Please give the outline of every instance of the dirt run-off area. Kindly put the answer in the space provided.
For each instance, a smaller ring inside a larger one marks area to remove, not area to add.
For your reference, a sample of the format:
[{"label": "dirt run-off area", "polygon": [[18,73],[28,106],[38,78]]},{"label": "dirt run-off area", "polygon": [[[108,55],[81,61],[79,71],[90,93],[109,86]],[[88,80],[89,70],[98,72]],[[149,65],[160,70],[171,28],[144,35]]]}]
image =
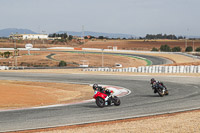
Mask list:
[{"label": "dirt run-off area", "polygon": [[[91,54],[78,51],[77,52],[73,52],[65,51],[67,52],[51,51],[31,51],[31,55],[27,55],[27,51],[20,51],[19,55],[17,58],[17,66],[24,66],[33,67],[31,66],[38,67],[49,67],[56,66],[58,67],[60,61],[64,61],[67,63],[67,67],[79,67],[79,65],[83,64],[83,63],[88,65],[91,67],[102,67],[102,63],[104,67],[114,67],[116,63],[122,64],[124,66],[122,67],[127,67],[131,66],[133,67],[144,66],[148,63],[145,61],[140,59],[124,56],[105,54],[102,57],[102,53],[97,53]],[[0,58],[0,65],[7,66],[11,66],[15,65],[16,62],[14,57],[9,57],[11,58]],[[49,56],[49,58],[46,57]]]},{"label": "dirt run-off area", "polygon": [[74,102],[78,102],[83,100],[92,99],[93,93],[91,86],[87,85],[69,84],[63,83],[59,83],[39,82],[19,81],[13,81],[1,80],[0,83],[0,110],[9,109],[23,108],[41,106],[48,105],[61,104]]}]

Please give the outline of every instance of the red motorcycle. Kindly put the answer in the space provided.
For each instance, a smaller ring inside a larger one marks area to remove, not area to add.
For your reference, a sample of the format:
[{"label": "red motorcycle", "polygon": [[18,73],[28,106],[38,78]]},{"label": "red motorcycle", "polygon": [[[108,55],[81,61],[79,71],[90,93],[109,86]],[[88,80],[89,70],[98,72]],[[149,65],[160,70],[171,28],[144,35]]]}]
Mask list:
[{"label": "red motorcycle", "polygon": [[[114,96],[111,94],[110,98],[109,96],[107,101],[106,99],[108,95],[104,93],[97,91],[95,91],[95,93],[93,97],[95,100],[96,98],[96,102],[97,106],[102,108],[107,105],[111,105],[113,102],[115,106],[119,106],[121,103],[120,99],[116,96]],[[113,93],[113,91],[110,92]]]}]

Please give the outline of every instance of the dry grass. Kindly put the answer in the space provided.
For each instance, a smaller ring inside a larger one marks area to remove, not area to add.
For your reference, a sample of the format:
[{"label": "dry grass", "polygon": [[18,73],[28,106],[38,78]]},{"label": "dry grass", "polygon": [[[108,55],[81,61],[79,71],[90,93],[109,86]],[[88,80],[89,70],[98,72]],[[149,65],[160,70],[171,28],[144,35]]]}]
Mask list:
[{"label": "dry grass", "polygon": [[[96,67],[101,67],[102,65],[102,55],[100,54],[93,54],[75,53],[61,52],[57,52],[51,51],[53,52],[39,51],[31,51],[31,55],[27,55],[27,51],[20,51],[20,56],[17,58],[18,66],[58,66],[59,62],[59,61],[63,60],[63,61],[67,62],[67,66],[76,67],[83,63],[83,60],[86,60],[89,65],[89,66]],[[144,60],[142,60],[134,58],[122,56],[112,55],[108,55],[104,54],[103,56],[104,62],[104,67],[114,67],[115,65],[115,63],[119,63],[123,65],[123,67],[124,67],[133,66],[131,67],[143,66],[147,64]],[[1,59],[0,62],[1,65],[12,66],[15,64],[15,59],[13,58],[10,58],[6,59]],[[55,55],[51,57],[57,60],[52,60],[45,57],[48,55],[50,55],[51,54],[55,54]]]},{"label": "dry grass", "polygon": [[91,91],[91,87],[88,85],[64,84],[66,83],[55,83],[35,82],[31,82],[25,81],[27,82],[17,81],[1,81],[0,84],[1,88],[0,89],[0,109],[20,108],[37,106],[48,105],[65,103],[76,102],[83,100],[91,99],[93,94],[93,91]]},{"label": "dry grass", "polygon": [[[85,44],[80,46],[80,47],[95,48],[102,48],[107,49],[109,45],[110,46],[117,46],[119,50],[120,49],[133,50],[147,51],[151,51],[153,47],[157,48],[159,49],[161,45],[166,45],[166,44],[172,48],[175,47],[181,47],[183,52],[185,49],[185,40],[145,40],[147,41],[141,40],[98,40],[96,41],[89,41]],[[195,40],[194,46],[195,44],[195,50],[198,47],[200,47],[200,42],[199,40]],[[187,46],[192,46],[193,48],[193,44],[192,40],[187,40]]]}]

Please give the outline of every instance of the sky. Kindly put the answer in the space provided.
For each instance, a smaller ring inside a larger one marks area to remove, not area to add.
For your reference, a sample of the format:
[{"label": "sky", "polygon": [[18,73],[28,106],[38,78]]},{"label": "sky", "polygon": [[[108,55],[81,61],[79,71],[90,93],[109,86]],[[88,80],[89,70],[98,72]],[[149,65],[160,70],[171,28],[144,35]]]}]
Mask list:
[{"label": "sky", "polygon": [[130,34],[138,36],[144,36],[147,34],[156,34],[163,33],[161,34],[189,35],[200,36],[200,0],[0,0],[0,29],[11,28],[16,28],[29,29],[41,33],[42,31],[46,33],[52,33],[60,31],[82,31],[83,25],[85,31],[103,32],[110,33],[119,33]]}]

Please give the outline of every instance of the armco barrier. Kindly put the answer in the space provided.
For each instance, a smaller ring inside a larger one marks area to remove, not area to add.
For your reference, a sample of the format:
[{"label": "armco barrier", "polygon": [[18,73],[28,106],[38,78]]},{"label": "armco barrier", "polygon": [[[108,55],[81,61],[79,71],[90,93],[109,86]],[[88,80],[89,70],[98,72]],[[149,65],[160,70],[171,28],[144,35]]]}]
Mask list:
[{"label": "armco barrier", "polygon": [[200,73],[200,64],[199,66],[195,66],[191,65],[192,66],[141,66],[137,68],[136,67],[122,68],[117,69],[107,68],[88,68],[82,70],[84,71],[94,71],[111,72],[127,72],[144,73]]}]

